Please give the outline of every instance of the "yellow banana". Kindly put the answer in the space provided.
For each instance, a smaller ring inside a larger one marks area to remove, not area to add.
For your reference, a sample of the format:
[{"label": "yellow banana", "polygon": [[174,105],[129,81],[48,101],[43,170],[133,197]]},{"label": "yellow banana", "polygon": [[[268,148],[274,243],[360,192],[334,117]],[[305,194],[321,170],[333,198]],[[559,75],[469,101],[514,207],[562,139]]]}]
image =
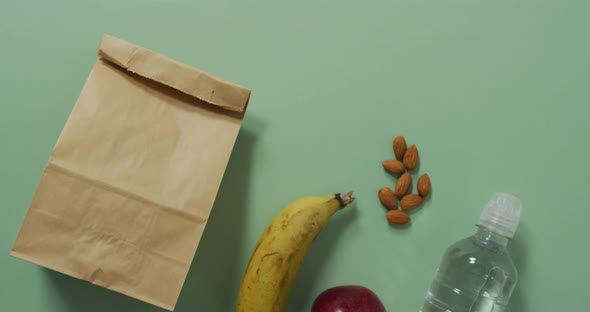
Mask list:
[{"label": "yellow banana", "polygon": [[284,312],[293,282],[307,252],[315,239],[334,213],[355,200],[351,192],[321,197],[304,197],[293,202],[286,207],[273,219],[260,238],[252,254],[241,283],[237,305],[237,312]]}]

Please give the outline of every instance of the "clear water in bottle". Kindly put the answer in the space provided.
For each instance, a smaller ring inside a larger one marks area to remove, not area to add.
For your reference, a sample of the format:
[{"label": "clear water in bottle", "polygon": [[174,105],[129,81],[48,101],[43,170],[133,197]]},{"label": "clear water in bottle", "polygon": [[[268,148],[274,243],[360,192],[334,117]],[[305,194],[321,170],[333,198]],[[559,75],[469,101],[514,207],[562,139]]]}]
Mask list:
[{"label": "clear water in bottle", "polygon": [[438,268],[428,294],[420,312],[493,312],[508,311],[507,305],[517,282],[517,270],[506,248],[507,245],[516,232],[521,212],[521,203],[519,199],[511,195],[503,193],[495,193],[482,212],[476,233],[472,236],[457,242],[448,247]]}]

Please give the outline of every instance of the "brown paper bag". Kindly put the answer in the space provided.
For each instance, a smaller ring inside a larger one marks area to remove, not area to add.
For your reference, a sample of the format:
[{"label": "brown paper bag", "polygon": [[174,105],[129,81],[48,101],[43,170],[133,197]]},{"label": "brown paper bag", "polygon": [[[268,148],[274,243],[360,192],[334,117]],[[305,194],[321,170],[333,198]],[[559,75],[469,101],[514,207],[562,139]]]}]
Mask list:
[{"label": "brown paper bag", "polygon": [[250,95],[249,90],[125,41],[105,34],[99,46],[99,59],[94,66],[54,148],[12,250],[11,255],[170,310],[174,308],[208,218],[239,130]]}]

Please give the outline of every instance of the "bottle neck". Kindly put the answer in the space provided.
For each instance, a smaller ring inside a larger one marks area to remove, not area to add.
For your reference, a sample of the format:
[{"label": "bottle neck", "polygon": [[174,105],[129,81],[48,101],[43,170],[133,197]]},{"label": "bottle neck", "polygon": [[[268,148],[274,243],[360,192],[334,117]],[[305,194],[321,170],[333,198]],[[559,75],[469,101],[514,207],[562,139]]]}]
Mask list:
[{"label": "bottle neck", "polygon": [[511,238],[506,237],[494,232],[483,226],[477,225],[478,229],[475,236],[478,242],[484,245],[492,245],[496,247],[496,248],[500,248],[504,249],[507,245]]}]

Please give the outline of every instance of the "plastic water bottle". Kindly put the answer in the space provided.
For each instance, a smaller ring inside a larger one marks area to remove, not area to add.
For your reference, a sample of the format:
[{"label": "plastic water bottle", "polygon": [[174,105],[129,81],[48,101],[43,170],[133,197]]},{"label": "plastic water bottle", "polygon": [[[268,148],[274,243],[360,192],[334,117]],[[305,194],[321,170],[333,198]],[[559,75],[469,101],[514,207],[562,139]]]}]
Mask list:
[{"label": "plastic water bottle", "polygon": [[522,204],[518,198],[506,193],[495,193],[482,211],[479,222],[477,232],[472,236],[457,242],[448,247],[439,266],[420,312],[491,312],[508,311],[507,305],[517,282],[517,270],[506,248],[516,231],[521,214]]}]

